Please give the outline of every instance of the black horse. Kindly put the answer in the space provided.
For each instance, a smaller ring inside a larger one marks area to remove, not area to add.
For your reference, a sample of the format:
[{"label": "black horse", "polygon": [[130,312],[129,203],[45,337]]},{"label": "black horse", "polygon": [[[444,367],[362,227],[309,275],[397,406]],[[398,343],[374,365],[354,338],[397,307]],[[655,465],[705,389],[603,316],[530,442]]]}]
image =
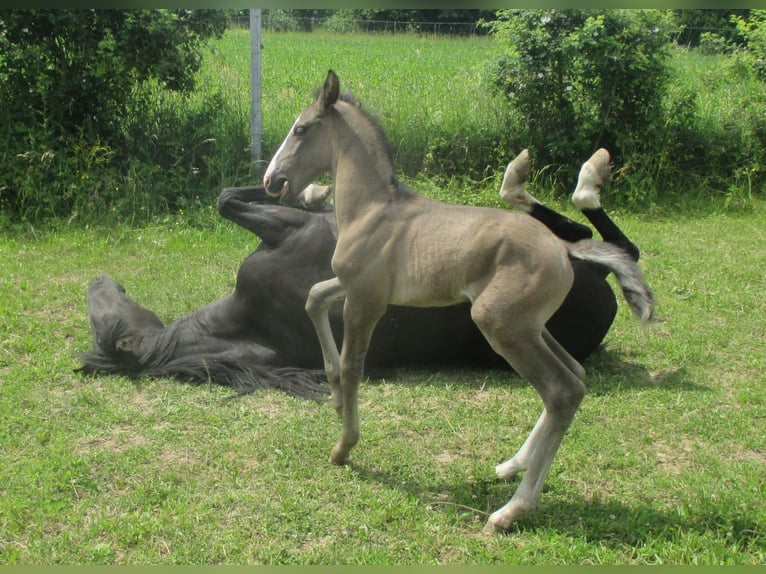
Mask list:
[{"label": "black horse", "polygon": [[[315,283],[333,277],[330,263],[337,240],[333,207],[325,204],[323,188],[315,186],[305,194],[302,209],[280,205],[259,186],[224,189],[218,199],[219,214],[260,237],[260,246],[241,263],[233,293],[165,326],[156,314],[133,302],[119,283],[105,274],[94,279],[88,287],[88,311],[94,339],[94,350],[82,354],[79,372],[120,374],[131,376],[170,376],[191,381],[212,382],[231,386],[243,394],[261,388],[279,388],[293,395],[316,398],[327,394],[320,345],[313,326],[304,308],[308,291]],[[366,365],[373,376],[382,369],[403,366],[432,366],[507,369],[509,364],[493,352],[470,318],[469,303],[450,307],[416,308],[390,306],[374,334]],[[596,264],[574,260],[575,280],[567,299],[548,323],[549,332],[581,363],[601,344],[615,317],[618,302],[606,278],[608,271]],[[526,194],[526,202],[515,203],[569,242],[592,236],[591,229],[547,208]],[[582,211],[605,240],[622,246],[638,260],[638,250],[622,233],[597,203]],[[342,304],[332,309],[331,319],[338,344],[342,339]]]}]

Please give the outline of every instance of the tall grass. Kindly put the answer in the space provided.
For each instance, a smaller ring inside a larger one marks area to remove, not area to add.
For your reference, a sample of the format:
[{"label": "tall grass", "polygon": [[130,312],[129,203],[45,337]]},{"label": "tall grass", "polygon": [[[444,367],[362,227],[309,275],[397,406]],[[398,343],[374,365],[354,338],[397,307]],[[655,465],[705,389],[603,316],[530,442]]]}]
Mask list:
[{"label": "tall grass", "polygon": [[[499,54],[491,37],[451,38],[397,34],[276,33],[264,31],[262,41],[262,163],[253,167],[250,152],[250,39],[248,30],[233,29],[207,46],[196,93],[176,95],[151,84],[139,86],[131,96],[131,107],[123,122],[123,140],[118,148],[102,142],[79,141],[55,150],[42,136],[5,142],[0,189],[0,221],[9,226],[18,214],[31,224],[56,214],[76,224],[113,221],[141,224],[165,218],[179,210],[203,211],[205,221],[221,187],[252,184],[330,67],[339,73],[343,88],[350,90],[379,117],[393,145],[400,174],[430,194],[463,202],[491,202],[505,164],[527,144],[523,118],[516,117],[508,102],[492,91],[490,73]],[[651,156],[631,158],[616,169],[614,204],[635,210],[684,209],[716,197],[726,208],[748,207],[751,198],[763,192],[766,152],[766,89],[729,55],[710,56],[679,49],[672,55],[672,81],[666,104],[664,143]],[[531,190],[545,198],[569,194],[574,182],[563,179],[555,166],[535,165]],[[18,203],[13,207],[8,195],[18,192]]]},{"label": "tall grass", "polygon": [[[507,158],[497,158],[498,138],[506,121],[507,107],[487,93],[487,65],[491,61],[495,46],[486,38],[439,38],[408,35],[339,35],[328,32],[298,33],[265,33],[263,37],[262,64],[262,110],[264,129],[263,153],[267,159],[290,128],[298,112],[311,102],[312,94],[321,84],[328,69],[333,69],[341,76],[342,88],[354,92],[365,106],[379,116],[397,152],[397,165],[405,174],[428,173],[463,173],[482,176],[485,168]],[[229,101],[244,115],[249,108],[249,33],[245,30],[233,30],[212,46],[208,65],[203,73],[203,84],[226,88],[235,99]]]},{"label": "tall grass", "polygon": [[[266,162],[293,123],[297,113],[309,104],[327,69],[338,71],[343,87],[350,90],[380,118],[396,152],[396,163],[403,176],[417,182],[418,189],[445,199],[452,197],[465,203],[494,201],[494,192],[505,164],[528,143],[510,105],[490,88],[492,67],[499,54],[492,38],[441,38],[407,35],[339,35],[328,32],[300,33],[263,33],[262,70],[263,157]],[[710,198],[722,200],[728,207],[746,208],[752,195],[762,193],[764,176],[761,166],[766,158],[766,93],[761,82],[749,75],[732,56],[708,55],[677,48],[671,55],[671,84],[666,105],[666,146],[650,158],[639,158],[617,168],[615,187],[620,191],[611,201],[634,210],[668,209],[703,204]],[[236,110],[241,134],[249,130],[249,31],[232,29],[222,40],[213,42],[199,84],[223,91],[225,101]],[[571,191],[573,182],[560,180],[553,166],[536,165],[531,190],[550,200],[558,193]]]},{"label": "tall grass", "polygon": [[[491,73],[499,51],[490,37],[446,38],[433,36],[340,34],[328,33],[263,33],[262,78],[263,164],[252,170],[247,149],[250,117],[250,32],[236,29],[210,44],[196,97],[203,101],[213,93],[223,102],[213,127],[216,150],[207,160],[206,169],[215,171],[221,186],[242,184],[256,177],[291,126],[298,112],[309,104],[327,69],[333,68],[341,77],[342,87],[352,91],[380,119],[395,150],[397,167],[405,178],[416,180],[420,188],[444,198],[452,196],[463,202],[491,201],[504,165],[526,145],[523,124],[506,101],[491,89]],[[674,49],[671,60],[672,79],[666,104],[666,146],[651,157],[640,158],[618,167],[615,183],[621,194],[612,201],[634,210],[676,208],[717,198],[736,208],[747,206],[750,198],[763,190],[764,174],[761,167],[766,159],[766,94],[762,83],[747,73],[734,57]],[[572,182],[559,180],[554,166],[536,165],[531,189],[544,197],[571,190]]]},{"label": "tall grass", "polygon": [[670,61],[671,81],[666,101],[664,143],[653,156],[641,159],[622,169],[624,192],[632,209],[646,209],[655,206],[682,207],[691,202],[722,200],[726,206],[738,209],[749,206],[752,195],[762,193],[766,179],[762,168],[766,153],[766,92],[763,84],[748,71],[734,55],[708,55],[697,51],[676,48]]}]

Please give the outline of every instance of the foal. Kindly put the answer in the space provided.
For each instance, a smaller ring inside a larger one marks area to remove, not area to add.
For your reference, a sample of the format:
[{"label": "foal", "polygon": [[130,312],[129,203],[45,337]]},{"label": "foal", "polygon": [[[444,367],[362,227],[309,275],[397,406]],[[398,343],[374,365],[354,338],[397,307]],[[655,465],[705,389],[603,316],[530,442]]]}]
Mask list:
[{"label": "foal", "polygon": [[[545,407],[529,436],[515,456],[495,469],[501,479],[526,470],[518,489],[508,503],[489,516],[485,531],[507,531],[515,520],[533,510],[554,457],[584,395],[584,370],[547,331],[545,324],[565,298],[573,282],[572,257],[598,262],[613,270],[633,311],[645,322],[652,316],[653,299],[635,262],[620,247],[590,240],[567,244],[529,215],[505,210],[451,205],[419,196],[396,180],[392,156],[382,129],[347,96],[340,97],[339,78],[330,70],[316,99],[298,118],[272,159],[264,176],[264,189],[288,204],[301,189],[327,170],[333,177],[338,238],[332,261],[335,278],[317,284],[310,291],[306,306],[319,336],[334,406],[342,418],[342,433],[331,454],[331,463],[343,464],[359,438],[358,387],[373,330],[389,304],[409,306],[444,306],[470,300],[472,318],[493,349],[538,391]],[[340,356],[330,329],[327,311],[332,303],[344,299],[344,339]]]}]

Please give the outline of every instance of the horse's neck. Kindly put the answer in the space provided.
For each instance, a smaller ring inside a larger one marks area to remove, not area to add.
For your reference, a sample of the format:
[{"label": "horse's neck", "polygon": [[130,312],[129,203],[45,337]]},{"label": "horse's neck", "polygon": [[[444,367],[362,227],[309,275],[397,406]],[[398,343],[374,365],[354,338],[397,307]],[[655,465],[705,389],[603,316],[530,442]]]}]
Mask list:
[{"label": "horse's neck", "polygon": [[[397,188],[393,165],[385,151],[385,147],[373,130],[362,123],[364,120],[357,119],[356,122],[344,122],[342,127],[336,134],[342,145],[336,145],[336,154],[333,173],[336,215],[339,229],[349,222],[368,212],[376,205],[388,204],[396,196]],[[368,137],[362,137],[360,130],[369,130]]]},{"label": "horse's neck", "polygon": [[154,329],[148,332],[143,333],[140,345],[140,354],[139,361],[143,369],[147,369],[159,367],[165,364],[172,359],[178,342],[178,335],[175,328],[175,322],[162,328]]}]

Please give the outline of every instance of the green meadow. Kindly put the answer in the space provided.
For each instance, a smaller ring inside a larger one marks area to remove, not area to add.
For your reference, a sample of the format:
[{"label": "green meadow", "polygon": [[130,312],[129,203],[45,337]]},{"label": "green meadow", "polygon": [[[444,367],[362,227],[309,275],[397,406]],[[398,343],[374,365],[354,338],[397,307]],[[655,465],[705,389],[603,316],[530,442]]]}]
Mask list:
[{"label": "green meadow", "polygon": [[[171,380],[77,375],[77,354],[92,347],[86,302],[86,284],[99,273],[108,273],[124,284],[129,295],[168,322],[232,292],[238,264],[258,245],[256,237],[220,219],[214,211],[215,190],[141,224],[56,221],[41,225],[17,225],[0,236],[0,564],[588,564],[763,565],[766,561],[766,319],[766,200],[722,186],[689,198],[656,199],[639,209],[628,209],[619,177],[604,189],[603,203],[643,254],[640,263],[657,299],[657,323],[641,328],[623,302],[603,349],[586,361],[588,393],[555,460],[536,512],[522,519],[509,535],[485,536],[480,530],[488,514],[507,501],[518,483],[496,480],[493,467],[518,450],[543,407],[534,390],[516,375],[498,371],[398,370],[386,378],[365,380],[360,390],[361,440],[344,468],[328,464],[329,453],[341,427],[331,407],[271,391],[237,397],[230,388]],[[455,140],[456,162],[475,152],[473,142],[462,149],[460,133],[490,140],[501,119],[490,98],[471,98],[494,46],[485,39],[434,40],[403,36],[265,34],[264,41],[264,152],[270,154],[331,66],[380,118],[397,149],[433,149]],[[247,35],[232,31],[212,47],[200,82],[228,103],[218,125],[248,127]],[[490,169],[478,185],[442,173],[438,164],[401,150],[403,176],[423,193],[454,202],[495,205],[499,174]],[[229,186],[248,183],[246,136],[221,132],[219,144],[239,150],[231,163],[211,165]],[[532,188],[551,205],[584,222],[568,202],[535,183]],[[486,165],[501,165],[510,158],[492,158]],[[702,65],[690,77],[713,73]]]}]

